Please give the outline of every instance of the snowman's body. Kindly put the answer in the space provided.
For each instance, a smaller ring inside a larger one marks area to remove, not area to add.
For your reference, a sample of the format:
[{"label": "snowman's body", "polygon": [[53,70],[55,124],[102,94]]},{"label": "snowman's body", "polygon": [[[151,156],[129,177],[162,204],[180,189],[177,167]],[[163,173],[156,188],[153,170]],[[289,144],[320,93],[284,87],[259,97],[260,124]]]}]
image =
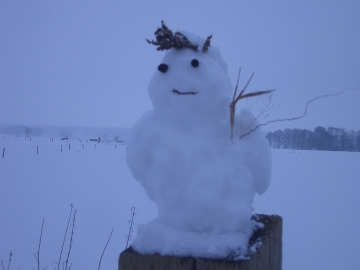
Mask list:
[{"label": "snowman's body", "polygon": [[[183,256],[222,257],[231,254],[244,255],[248,239],[251,235],[254,225],[251,221],[253,199],[255,192],[264,193],[268,186],[271,172],[271,159],[268,143],[258,130],[240,140],[236,137],[257,123],[249,111],[244,110],[237,114],[234,129],[235,140],[230,141],[229,106],[231,101],[232,89],[230,81],[226,73],[226,66],[216,48],[211,47],[208,52],[197,52],[187,48],[178,50],[172,49],[167,52],[149,84],[149,93],[154,109],[144,114],[134,127],[126,143],[126,159],[135,178],[141,183],[150,199],[158,205],[159,215],[157,219],[141,228],[133,244],[134,249],[142,253],[155,253]],[[187,33],[192,38],[191,42],[196,44],[200,39]]]}]

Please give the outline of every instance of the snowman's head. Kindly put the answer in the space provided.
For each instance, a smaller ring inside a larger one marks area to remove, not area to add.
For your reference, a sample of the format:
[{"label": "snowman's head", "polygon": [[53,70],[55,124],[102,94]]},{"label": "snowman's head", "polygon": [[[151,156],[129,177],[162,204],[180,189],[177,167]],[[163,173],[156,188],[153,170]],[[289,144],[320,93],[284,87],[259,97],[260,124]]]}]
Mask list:
[{"label": "snowman's head", "polygon": [[193,34],[181,30],[181,35],[185,37],[192,47],[183,47],[179,49],[173,47],[168,50],[158,66],[150,82],[148,91],[156,113],[161,114],[165,117],[177,118],[181,118],[187,121],[194,120],[206,121],[207,120],[215,121],[220,118],[228,117],[229,105],[231,101],[231,95],[232,89],[230,80],[227,74],[227,65],[221,57],[219,50],[215,47],[206,48],[206,51],[192,49],[194,48],[202,48],[207,40],[205,40]]}]

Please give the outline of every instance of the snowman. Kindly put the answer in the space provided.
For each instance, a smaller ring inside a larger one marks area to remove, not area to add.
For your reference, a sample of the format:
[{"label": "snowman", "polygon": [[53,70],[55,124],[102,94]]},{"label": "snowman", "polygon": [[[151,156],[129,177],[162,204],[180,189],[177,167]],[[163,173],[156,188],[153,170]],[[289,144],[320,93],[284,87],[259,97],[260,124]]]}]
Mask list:
[{"label": "snowman", "polygon": [[134,178],[140,182],[150,200],[154,202],[158,208],[158,216],[148,224],[139,225],[138,234],[131,245],[133,249],[142,254],[153,254],[210,258],[245,258],[248,253],[248,241],[257,225],[251,218],[253,214],[252,205],[255,193],[263,194],[269,186],[271,171],[271,157],[269,145],[259,129],[239,139],[246,132],[258,124],[249,110],[243,110],[236,113],[233,129],[234,139],[230,140],[230,121],[229,106],[232,100],[232,85],[227,73],[227,66],[216,47],[210,46],[210,37],[203,39],[191,33],[184,31],[173,33],[163,24],[155,33],[157,41],[147,41],[157,46],[159,50],[166,50],[166,54],[160,62],[149,84],[148,90],[153,108],[142,116],[131,130],[126,143],[126,160]]}]

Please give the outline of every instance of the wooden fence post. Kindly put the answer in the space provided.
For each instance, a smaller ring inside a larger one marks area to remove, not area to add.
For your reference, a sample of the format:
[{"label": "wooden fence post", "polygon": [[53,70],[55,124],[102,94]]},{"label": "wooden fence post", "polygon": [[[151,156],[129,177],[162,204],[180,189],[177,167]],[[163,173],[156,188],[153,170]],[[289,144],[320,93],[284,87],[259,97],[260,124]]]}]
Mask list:
[{"label": "wooden fence post", "polygon": [[3,148],[3,151],[2,158],[4,158],[5,150],[5,148]]},{"label": "wooden fence post", "polygon": [[146,270],[155,270],[159,269],[174,270],[282,270],[282,218],[279,216],[257,215],[257,220],[264,224],[264,228],[256,230],[250,240],[250,244],[260,238],[261,238],[262,245],[257,250],[254,254],[250,256],[249,260],[232,261],[228,260],[217,260],[198,258],[187,257],[161,256],[157,254],[150,255],[143,255],[136,252],[130,247],[122,252],[120,255],[118,263],[118,270],[133,270],[137,269]]},{"label": "wooden fence post", "polygon": [[38,145],[37,147],[37,156],[38,154]]}]

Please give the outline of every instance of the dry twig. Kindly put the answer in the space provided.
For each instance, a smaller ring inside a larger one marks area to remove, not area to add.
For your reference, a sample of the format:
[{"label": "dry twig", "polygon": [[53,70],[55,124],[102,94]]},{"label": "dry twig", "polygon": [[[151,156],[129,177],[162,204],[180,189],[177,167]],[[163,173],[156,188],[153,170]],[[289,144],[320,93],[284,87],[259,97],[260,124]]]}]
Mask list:
[{"label": "dry twig", "polygon": [[44,217],[42,223],[40,238],[39,239],[39,244],[37,254],[34,254],[35,257],[37,262],[38,270],[40,270],[40,252],[42,237],[43,229],[44,221]]},{"label": "dry twig", "polygon": [[100,269],[100,267],[103,255],[104,255],[106,249],[112,235],[114,228],[113,228],[106,244],[101,256],[99,263],[98,270]]},{"label": "dry twig", "polygon": [[62,255],[65,242],[67,234],[68,229],[72,214],[73,209],[73,205],[71,203],[71,208],[69,217],[65,233],[63,240],[61,251],[60,253],[60,257],[58,263],[57,262],[58,267],[57,269],[59,270],[60,265],[61,261],[61,259]]},{"label": "dry twig", "polygon": [[129,231],[127,236],[125,236],[126,242],[126,246],[125,250],[127,248],[129,243],[131,239],[131,233],[133,232],[133,228],[134,218],[136,215],[135,211],[135,207],[131,207],[132,215],[131,219],[127,222],[130,223]]},{"label": "dry twig", "polygon": [[10,251],[9,261],[7,270],[11,269],[10,268],[11,261],[12,257],[12,251]]},{"label": "dry twig", "polygon": [[332,97],[340,95],[349,90],[354,90],[352,91],[360,90],[360,88],[351,88],[349,87],[339,92],[332,94],[327,94],[319,96],[316,97],[308,101],[305,107],[304,113],[301,116],[289,118],[280,119],[272,120],[266,122],[262,124],[257,125],[257,126],[250,130],[246,133],[240,136],[240,140],[241,139],[257,129],[262,126],[265,126],[271,123],[289,121],[298,120],[303,118],[306,116],[308,108],[310,104],[311,103],[319,99],[328,97]]},{"label": "dry twig", "polygon": [[271,93],[271,92],[275,91],[275,89],[271,90],[267,90],[254,92],[249,93],[244,95],[244,93],[249,84],[253,77],[254,73],[251,76],[245,86],[242,90],[238,96],[236,96],[237,92],[238,86],[241,70],[241,67],[239,70],[237,81],[232,101],[230,105],[230,117],[231,137],[231,141],[233,138],[233,129],[235,121],[235,115],[236,103],[240,100],[246,98],[258,96]]},{"label": "dry twig", "polygon": [[[269,113],[268,112],[265,116],[264,113],[271,109],[268,107],[270,106],[272,97],[272,92],[269,96],[268,101],[266,103],[261,99],[263,107],[261,110],[261,111],[253,120],[243,132],[244,133],[250,130],[250,129],[259,119],[261,117],[264,115],[264,119],[266,119],[269,115]],[[241,137],[240,135],[239,138]]]},{"label": "dry twig", "polygon": [[[10,251],[9,260],[7,270],[11,269],[10,268],[11,261],[12,257],[12,251]],[[5,270],[5,268],[3,260],[2,259],[1,264],[2,270]]]},{"label": "dry twig", "polygon": [[71,264],[68,269],[68,263],[71,251],[72,246],[73,238],[75,223],[76,213],[78,211],[74,210],[74,214],[72,222],[72,229],[70,239],[70,243],[68,252],[66,261],[65,262],[65,270],[71,269],[72,264]]}]

